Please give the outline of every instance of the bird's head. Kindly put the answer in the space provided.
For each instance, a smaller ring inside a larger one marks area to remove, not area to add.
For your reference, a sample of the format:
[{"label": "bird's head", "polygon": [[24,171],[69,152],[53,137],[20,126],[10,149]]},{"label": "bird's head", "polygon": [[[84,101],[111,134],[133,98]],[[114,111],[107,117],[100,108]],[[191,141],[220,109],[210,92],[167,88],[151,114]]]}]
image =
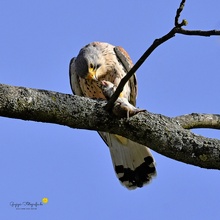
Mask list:
[{"label": "bird's head", "polygon": [[88,45],[82,49],[80,51],[77,57],[76,56],[75,65],[77,74],[82,78],[88,79],[89,80],[93,80],[97,81],[99,76],[98,71],[100,71],[100,67],[103,66],[104,60],[104,59],[101,52],[98,47],[90,44]]}]

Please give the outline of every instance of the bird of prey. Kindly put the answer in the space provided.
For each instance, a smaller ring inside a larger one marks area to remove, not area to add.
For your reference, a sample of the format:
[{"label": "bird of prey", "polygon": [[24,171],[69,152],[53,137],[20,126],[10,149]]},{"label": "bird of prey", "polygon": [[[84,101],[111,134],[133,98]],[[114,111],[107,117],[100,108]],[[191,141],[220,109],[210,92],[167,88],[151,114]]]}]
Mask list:
[{"label": "bird of prey", "polygon": [[[127,73],[127,63],[131,68],[133,64],[127,52],[121,47],[102,42],[92,42],[81,49],[77,57],[71,59],[69,69],[70,83],[72,91],[76,95],[100,99],[106,99],[106,95],[104,94],[102,88],[103,84],[107,86],[110,85],[117,87],[122,79]],[[152,177],[156,175],[155,162],[150,150],[145,146],[119,135],[105,132],[98,132],[109,148],[115,172],[121,183],[129,189],[134,189],[149,183]],[[136,106],[137,86],[136,77],[134,74],[126,84],[120,96],[122,99],[126,100],[125,106],[131,105]],[[110,82],[108,83],[104,83],[102,82]]]}]

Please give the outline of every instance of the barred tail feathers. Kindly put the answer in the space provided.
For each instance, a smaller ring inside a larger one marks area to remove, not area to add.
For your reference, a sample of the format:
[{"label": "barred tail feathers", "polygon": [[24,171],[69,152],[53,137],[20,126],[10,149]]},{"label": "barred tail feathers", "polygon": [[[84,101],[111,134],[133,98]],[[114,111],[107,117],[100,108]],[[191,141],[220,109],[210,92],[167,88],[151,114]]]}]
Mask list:
[{"label": "barred tail feathers", "polygon": [[109,147],[114,168],[117,175],[121,183],[129,189],[134,189],[138,187],[141,187],[146,184],[149,183],[152,177],[156,175],[155,162],[152,155],[150,151],[146,146],[139,144],[121,136],[107,133],[103,132],[99,132],[99,133]]}]

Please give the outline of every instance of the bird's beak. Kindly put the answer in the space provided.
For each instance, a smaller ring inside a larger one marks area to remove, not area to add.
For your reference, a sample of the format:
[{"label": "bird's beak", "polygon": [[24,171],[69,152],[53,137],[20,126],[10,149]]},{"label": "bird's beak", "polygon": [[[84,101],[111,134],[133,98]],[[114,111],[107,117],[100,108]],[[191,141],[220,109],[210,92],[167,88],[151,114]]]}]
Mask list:
[{"label": "bird's beak", "polygon": [[86,77],[86,79],[98,81],[97,77],[96,76],[96,71],[94,69],[90,68],[89,67],[89,71]]}]

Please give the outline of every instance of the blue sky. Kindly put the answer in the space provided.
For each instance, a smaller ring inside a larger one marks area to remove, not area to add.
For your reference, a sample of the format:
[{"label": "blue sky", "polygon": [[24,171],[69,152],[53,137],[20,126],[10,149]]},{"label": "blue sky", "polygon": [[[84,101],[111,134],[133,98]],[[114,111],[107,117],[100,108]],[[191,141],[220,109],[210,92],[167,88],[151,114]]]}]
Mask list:
[{"label": "blue sky", "polygon": [[[220,178],[219,171],[203,169],[175,161],[153,152],[157,162],[158,175],[150,185],[132,192],[121,186],[114,173],[108,149],[95,131],[87,131],[51,124],[31,122],[0,117],[1,140],[0,147],[0,218],[5,220],[46,219],[107,219],[149,219],[153,220],[166,219],[219,219],[220,212],[219,185]],[[117,45],[123,46],[129,53],[134,63],[155,39],[165,34],[173,27],[175,13],[180,1],[146,1],[142,0],[132,1],[119,0],[105,1],[72,1],[68,0],[50,1],[10,0],[1,2],[0,25],[1,29],[0,54],[0,83],[50,90],[65,93],[71,93],[68,76],[68,65],[71,58],[77,55],[80,48],[91,41],[102,41]],[[137,73],[139,83],[138,106],[152,112],[172,116],[195,112],[202,113],[219,113],[220,105],[218,98],[220,91],[219,59],[220,55],[220,37],[203,38],[178,35],[159,47],[142,66]],[[220,2],[216,0],[199,2],[195,1],[188,1],[181,17],[188,20],[188,29],[220,29],[220,18],[219,14]],[[11,204],[17,204],[25,202],[40,203],[45,196],[50,201],[42,206],[38,206],[36,210],[16,210]],[[220,138],[220,132],[205,129],[194,132],[210,137]]]}]

